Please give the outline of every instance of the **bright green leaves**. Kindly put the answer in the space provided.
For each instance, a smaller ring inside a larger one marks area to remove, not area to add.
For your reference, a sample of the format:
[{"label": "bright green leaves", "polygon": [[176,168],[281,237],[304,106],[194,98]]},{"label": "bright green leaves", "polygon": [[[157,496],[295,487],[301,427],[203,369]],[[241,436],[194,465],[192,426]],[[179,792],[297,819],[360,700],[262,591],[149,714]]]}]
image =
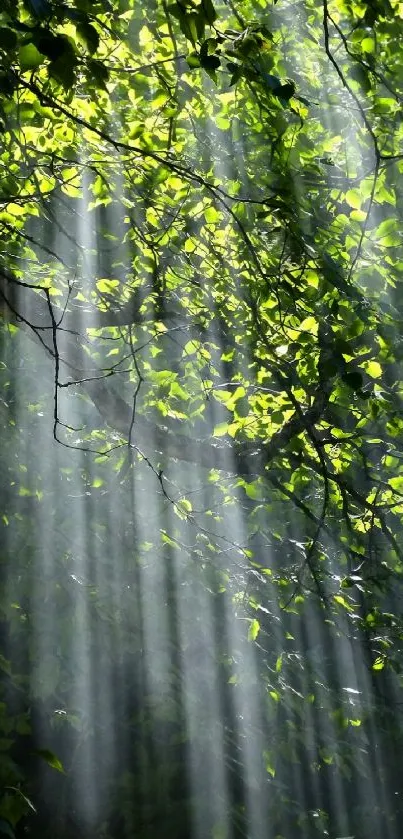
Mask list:
[{"label": "bright green leaves", "polygon": [[213,206],[208,206],[204,211],[204,215],[205,219],[208,224],[215,224],[221,220],[222,216],[220,212]]},{"label": "bright green leaves", "polygon": [[281,694],[277,690],[273,689],[268,691],[268,693],[272,700],[276,703],[280,702],[281,698]]},{"label": "bright green leaves", "polygon": [[347,191],[345,198],[346,201],[351,208],[358,210],[361,208],[362,200],[362,195],[358,189],[352,189]]},{"label": "bright green leaves", "polygon": [[386,219],[371,231],[371,239],[375,241],[379,247],[393,247],[401,245],[402,239],[402,235],[398,220],[395,218],[389,218],[391,219]]},{"label": "bright green leaves", "polygon": [[349,603],[345,596],[344,596],[340,594],[337,594],[333,596],[334,601],[340,606],[342,607],[349,612],[353,612],[354,610],[353,606]]},{"label": "bright green leaves", "polygon": [[225,435],[229,433],[229,423],[225,422],[222,422],[215,426],[213,432],[213,436],[216,437],[220,437]]},{"label": "bright green leaves", "polygon": [[[65,337],[76,312],[91,384],[74,387],[84,398],[87,426],[79,431],[80,446],[99,451],[96,473],[89,473],[83,486],[91,497],[91,527],[95,551],[108,544],[109,494],[108,466],[118,446],[113,475],[121,486],[122,521],[133,519],[129,486],[149,513],[143,534],[119,546],[127,568],[157,582],[149,588],[147,623],[158,637],[162,611],[150,604],[159,588],[180,605],[180,635],[191,656],[194,634],[203,635],[203,615],[211,616],[209,596],[214,597],[215,675],[223,670],[225,686],[237,693],[243,677],[242,644],[263,682],[271,724],[262,746],[268,780],[289,772],[311,738],[310,719],[331,741],[317,746],[313,773],[342,772],[337,746],[364,754],[365,721],[360,708],[342,700],[332,683],[334,653],[342,652],[339,625],[360,654],[359,637],[370,647],[375,671],[386,661],[382,644],[401,631],[376,610],[377,597],[387,598],[390,568],[398,585],[402,530],[401,385],[399,378],[401,331],[401,225],[399,161],[381,160],[375,179],[373,145],[358,107],[338,79],[324,53],[321,12],[311,3],[309,25],[299,18],[297,27],[278,9],[242,7],[246,24],[234,20],[228,5],[214,7],[208,0],[170,4],[122,3],[112,3],[113,21],[96,5],[60,5],[58,16],[49,18],[33,8],[29,31],[13,29],[9,48],[0,29],[0,46],[24,81],[17,95],[4,74],[5,146],[0,182],[4,225],[12,226],[9,261],[30,282],[50,281],[60,307],[67,301]],[[386,94],[377,101],[370,57],[377,63],[388,36],[377,37],[375,50],[366,24],[353,46],[368,66],[354,69],[355,57],[345,56],[346,78],[387,154],[401,147],[401,126]],[[122,611],[128,602],[130,654],[138,642],[132,588],[122,586],[118,597],[105,598],[112,627],[125,628]],[[56,222],[66,234],[65,270],[51,253],[24,244],[22,233],[43,229],[48,250],[59,249]],[[36,689],[41,700],[60,689],[60,675],[52,658],[38,669]],[[224,611],[239,622],[238,642],[226,644],[218,603],[227,590]],[[14,484],[17,502],[34,500],[25,477]],[[298,628],[308,625],[313,613],[323,634],[313,642]],[[22,228],[31,196],[42,217]],[[102,420],[89,402],[99,386]],[[314,835],[315,829],[299,822],[294,834]],[[131,451],[127,444],[127,432],[134,404]],[[274,35],[253,20],[261,13]],[[45,96],[54,97],[65,112],[52,108]],[[338,40],[336,57],[341,61],[345,44]],[[180,568],[180,589],[170,588]],[[54,590],[63,597],[69,580]],[[293,798],[284,790],[287,814]],[[76,598],[86,595],[77,582]],[[287,77],[295,71],[298,88]],[[74,481],[74,469],[62,477]]]},{"label": "bright green leaves", "polygon": [[272,751],[266,750],[263,753],[263,757],[265,764],[266,770],[271,777],[274,778],[276,774],[275,768],[273,764],[274,756]]},{"label": "bright green leaves", "polygon": [[119,286],[119,281],[115,280],[103,279],[99,279],[96,284],[98,290],[103,294],[105,293],[110,295],[115,293]]},{"label": "bright green leaves", "polygon": [[375,42],[374,38],[370,37],[365,37],[361,42],[361,49],[362,49],[364,53],[371,54],[375,52]]},{"label": "bright green leaves", "polygon": [[[32,25],[27,25],[26,19],[20,21],[18,18],[8,19],[9,26],[0,26],[0,48],[7,57],[8,63],[15,60],[15,54],[21,73],[38,71],[44,66],[49,77],[68,92],[75,84],[78,64],[83,64],[79,54],[83,47],[85,52],[91,55],[97,51],[100,45],[100,35],[93,18],[84,9],[73,11],[66,5],[53,5],[44,0],[34,0],[26,5],[32,16]],[[102,61],[102,70],[98,74],[104,77],[97,82],[104,83],[107,70]]]},{"label": "bright green leaves", "polygon": [[363,365],[367,374],[374,379],[379,379],[382,375],[382,368],[378,361],[371,361]]},{"label": "bright green leaves", "polygon": [[20,46],[18,55],[22,72],[37,70],[40,65],[44,63],[45,57],[32,42],[24,45]]},{"label": "bright green leaves", "polygon": [[184,497],[174,503],[174,511],[179,518],[183,520],[188,520],[188,519],[192,512],[192,504],[190,500]]},{"label": "bright green leaves", "polygon": [[261,498],[264,491],[264,486],[259,478],[255,481],[249,482],[242,478],[237,481],[237,486],[243,489],[247,497],[253,500],[257,500]]},{"label": "bright green leaves", "polygon": [[248,631],[248,640],[250,641],[254,641],[257,639],[260,629],[260,624],[258,620],[256,619],[251,619]]},{"label": "bright green leaves", "polygon": [[225,422],[221,422],[214,427],[214,436],[220,437],[227,434],[231,437],[244,434],[252,436],[256,430],[257,416],[254,411],[254,400],[250,400],[245,387],[241,384],[232,391],[224,389],[222,390],[218,389],[213,391],[214,399],[232,413],[232,418]]}]

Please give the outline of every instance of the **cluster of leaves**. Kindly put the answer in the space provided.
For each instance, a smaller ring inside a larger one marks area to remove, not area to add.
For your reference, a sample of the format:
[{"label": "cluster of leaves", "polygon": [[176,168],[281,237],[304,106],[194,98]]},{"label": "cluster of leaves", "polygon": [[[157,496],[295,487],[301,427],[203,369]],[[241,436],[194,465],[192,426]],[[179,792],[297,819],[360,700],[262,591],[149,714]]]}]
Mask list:
[{"label": "cluster of leaves", "polygon": [[50,83],[60,84],[67,91],[77,83],[78,74],[83,74],[90,89],[99,86],[103,87],[108,77],[108,72],[103,63],[92,56],[96,54],[100,44],[100,34],[105,23],[103,17],[100,22],[96,16],[104,11],[105,4],[78,2],[73,5],[45,0],[38,2],[6,3],[2,15],[4,24],[0,30],[0,48],[2,52],[2,66],[1,87],[2,95],[9,99],[18,85],[15,69],[23,73],[30,71],[34,74],[41,66],[45,67]]},{"label": "cluster of leaves", "polygon": [[[125,726],[138,725],[150,791],[164,787],[149,761],[156,739],[186,740],[179,658],[199,657],[200,679],[188,685],[197,714],[204,720],[202,685],[212,681],[208,652],[215,634],[219,641],[214,672],[225,696],[224,727],[234,738],[222,748],[232,768],[246,761],[241,742],[247,735],[264,743],[254,785],[271,791],[266,815],[279,836],[347,835],[365,828],[365,838],[381,834],[387,819],[393,837],[401,723],[393,704],[401,682],[402,487],[401,212],[403,66],[400,45],[402,5],[396,1],[307,0],[297,8],[245,0],[222,9],[209,0],[174,2],[8,0],[0,10],[0,226],[7,246],[0,263],[3,357],[4,428],[12,453],[4,452],[3,525],[7,535],[2,563],[11,565],[0,608],[8,631],[22,650],[28,625],[33,642],[16,678],[5,653],[5,695],[11,679],[27,698],[19,715],[4,700],[3,751],[11,754],[31,704],[56,701],[69,710],[80,691],[80,674],[71,674],[71,634],[77,602],[86,594],[97,637],[124,631],[124,650],[141,670],[143,641],[139,581],[150,566],[167,568],[169,643],[157,631],[148,653],[168,658],[172,692],[171,719],[155,708],[157,691],[136,687],[143,705],[125,718]],[[92,540],[102,542],[103,578],[92,556],[84,584],[75,567],[71,522],[83,519],[68,490],[91,499],[85,514]],[[145,833],[152,834],[151,797],[130,809],[130,791],[142,773],[135,764],[118,785],[126,813],[115,834],[132,835],[147,810]],[[31,806],[11,765],[0,813],[9,835]],[[131,491],[134,471],[138,495],[152,494],[165,503],[157,533],[143,538]],[[35,441],[53,400],[53,442],[67,448],[69,459],[35,465]],[[89,721],[65,711],[78,736],[78,755],[86,742],[109,743],[94,697]],[[108,563],[111,521],[108,504],[117,487],[122,496],[122,538],[113,560],[123,564],[114,578]],[[229,772],[233,831],[246,831],[248,794],[234,769]],[[45,511],[51,509],[63,539],[52,535],[54,574],[31,560],[42,552]],[[234,696],[244,696],[247,682],[263,712],[240,735]],[[379,771],[384,803],[375,816],[363,806],[377,775],[375,726],[388,759]],[[154,832],[174,812],[169,750],[162,761],[167,781]],[[206,763],[219,759],[215,728],[206,741],[193,732],[191,745]],[[58,652],[39,658],[58,613]],[[182,570],[187,602],[178,628],[177,564]],[[335,661],[355,661],[354,683],[344,684]],[[48,607],[43,633],[32,627],[44,590]],[[347,823],[331,797],[336,784],[346,797]],[[297,763],[308,780],[299,795],[290,781]],[[29,371],[21,367],[28,339],[37,343]],[[209,785],[199,791],[199,808],[209,813]],[[113,580],[124,578],[128,586],[116,597]],[[157,617],[161,606],[156,594],[149,609]],[[216,630],[202,625],[202,606]],[[114,793],[100,780],[99,798]],[[232,614],[234,642],[223,618]],[[113,683],[112,663],[101,672]],[[26,394],[26,419],[22,418],[21,393]],[[95,641],[90,656],[101,658]]]}]

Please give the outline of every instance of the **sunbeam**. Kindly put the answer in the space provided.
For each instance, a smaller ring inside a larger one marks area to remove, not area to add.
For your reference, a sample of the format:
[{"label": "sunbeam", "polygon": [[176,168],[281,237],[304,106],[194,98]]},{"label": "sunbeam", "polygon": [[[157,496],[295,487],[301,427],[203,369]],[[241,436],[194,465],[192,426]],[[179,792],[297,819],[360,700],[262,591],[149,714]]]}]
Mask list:
[{"label": "sunbeam", "polygon": [[0,10],[0,373],[1,463],[0,837],[76,839],[399,839],[402,813],[402,467],[401,277],[402,267],[402,3],[397,0],[300,2],[254,0],[102,1],[6,0]]}]

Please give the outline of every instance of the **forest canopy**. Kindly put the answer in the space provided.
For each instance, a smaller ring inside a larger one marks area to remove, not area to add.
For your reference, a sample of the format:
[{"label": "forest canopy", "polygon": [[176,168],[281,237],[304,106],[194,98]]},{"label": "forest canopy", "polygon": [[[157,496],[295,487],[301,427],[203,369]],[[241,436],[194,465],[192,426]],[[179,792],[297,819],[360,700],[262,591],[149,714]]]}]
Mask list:
[{"label": "forest canopy", "polygon": [[229,837],[397,839],[401,807],[403,506],[402,249],[403,213],[403,4],[397,0],[277,0],[146,0],[3,0],[0,12],[0,326],[1,507],[0,618],[5,641],[0,656],[0,835],[105,837]]}]

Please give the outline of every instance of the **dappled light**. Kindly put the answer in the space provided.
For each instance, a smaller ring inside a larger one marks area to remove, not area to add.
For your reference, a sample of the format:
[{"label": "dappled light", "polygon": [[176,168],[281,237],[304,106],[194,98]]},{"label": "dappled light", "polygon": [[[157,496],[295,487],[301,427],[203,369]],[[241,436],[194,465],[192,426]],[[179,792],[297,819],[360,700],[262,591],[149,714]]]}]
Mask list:
[{"label": "dappled light", "polygon": [[354,1],[166,0],[4,0],[0,9],[0,413],[2,431],[0,530],[0,839],[133,839],[399,839],[402,816],[402,488],[402,195],[403,5],[397,0]]}]

